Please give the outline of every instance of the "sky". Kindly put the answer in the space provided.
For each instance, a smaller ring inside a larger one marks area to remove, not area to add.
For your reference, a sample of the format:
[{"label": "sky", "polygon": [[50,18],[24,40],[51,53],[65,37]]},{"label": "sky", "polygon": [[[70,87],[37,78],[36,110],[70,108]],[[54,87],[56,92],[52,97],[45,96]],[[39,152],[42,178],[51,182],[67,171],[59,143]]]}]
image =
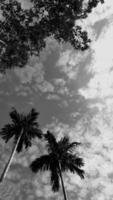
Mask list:
[{"label": "sky", "polygon": [[[38,120],[42,129],[46,132],[48,129],[55,134],[56,138],[59,139],[65,135],[69,136],[71,141],[77,141],[82,143],[77,151],[84,160],[85,179],[81,180],[76,174],[64,173],[64,180],[67,193],[68,199],[73,200],[109,200],[113,199],[113,116],[113,42],[113,7],[112,0],[105,0],[104,4],[99,6],[85,19],[77,22],[88,32],[92,42],[89,50],[82,52],[74,50],[71,46],[66,44],[62,46],[57,43],[53,38],[48,38],[46,47],[41,53],[40,57],[31,57],[27,65],[22,69],[17,68],[6,72],[6,75],[0,74],[0,109],[1,113],[0,122],[1,129],[10,119],[8,114],[13,106],[20,112],[28,112],[34,107],[40,114]],[[28,151],[24,151],[18,155],[16,154],[11,167],[4,182],[0,186],[0,200],[24,200],[22,199],[35,200],[37,199],[42,200],[48,199],[55,200],[63,200],[62,189],[57,193],[53,193],[51,189],[49,172],[39,173],[35,175],[30,171],[28,167],[31,161],[38,156],[42,155],[44,152],[45,145],[38,140],[36,140]],[[0,165],[0,173],[1,173],[11,152],[13,141],[10,141],[6,146],[1,138],[0,141],[0,150],[1,154]],[[24,1],[22,6],[27,6],[26,1]]]}]

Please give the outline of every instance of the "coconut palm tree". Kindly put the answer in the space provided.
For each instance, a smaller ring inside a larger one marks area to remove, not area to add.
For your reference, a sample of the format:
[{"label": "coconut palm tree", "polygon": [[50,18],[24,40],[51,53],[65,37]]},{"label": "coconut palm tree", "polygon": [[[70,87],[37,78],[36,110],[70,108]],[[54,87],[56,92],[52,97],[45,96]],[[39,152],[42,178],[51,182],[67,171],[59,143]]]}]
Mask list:
[{"label": "coconut palm tree", "polygon": [[59,185],[60,187],[59,180],[61,180],[61,183],[64,196],[64,199],[67,200],[67,197],[64,185],[63,177],[62,172],[68,171],[68,170],[73,173],[75,173],[76,172],[83,180],[84,176],[84,170],[80,168],[84,165],[83,160],[82,158],[78,157],[76,153],[74,153],[74,150],[76,146],[80,145],[80,143],[76,142],[70,142],[68,137],[64,137],[57,141],[53,134],[51,132],[47,131],[46,135],[45,133],[45,138],[47,142],[47,146],[48,154],[47,154],[35,159],[30,165],[31,170],[35,173],[36,173],[40,170],[50,170],[51,174],[51,180],[52,190],[55,192],[59,190]]},{"label": "coconut palm tree", "polygon": [[31,140],[36,137],[40,138],[42,137],[42,133],[39,127],[39,125],[37,121],[37,118],[39,114],[35,109],[31,109],[31,110],[27,115],[21,114],[18,113],[14,107],[13,109],[10,113],[10,117],[12,121],[10,124],[6,124],[2,129],[0,132],[0,134],[3,140],[5,140],[6,144],[13,136],[14,142],[14,146],[12,150],[12,152],[8,161],[6,165],[0,178],[0,182],[2,182],[5,177],[12,162],[13,158],[15,154],[15,152],[20,153],[25,146],[25,150],[26,149],[31,146]]}]

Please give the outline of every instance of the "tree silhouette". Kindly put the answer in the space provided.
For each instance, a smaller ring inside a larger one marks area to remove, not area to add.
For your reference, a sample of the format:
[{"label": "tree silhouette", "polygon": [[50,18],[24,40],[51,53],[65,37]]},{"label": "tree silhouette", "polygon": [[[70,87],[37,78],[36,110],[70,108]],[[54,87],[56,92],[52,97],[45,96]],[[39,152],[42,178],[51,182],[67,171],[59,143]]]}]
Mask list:
[{"label": "tree silhouette", "polygon": [[31,0],[32,4],[32,7],[28,9],[23,9],[20,3],[16,0],[10,0],[8,1],[4,0],[0,0],[0,7],[3,18],[0,21],[0,71],[4,72],[8,68],[12,68],[17,66],[22,68],[27,62],[31,55],[39,55],[40,51],[46,46],[46,38],[52,36],[59,42],[69,42],[74,48],[82,51],[88,48],[90,43],[90,39],[88,37],[87,32],[82,30],[80,26],[76,25],[76,20],[86,18],[88,14],[92,11],[93,8],[97,6],[99,2],[104,3],[104,0],[87,0],[87,6],[84,6],[85,0],[54,0],[55,1],[47,0],[43,1]]},{"label": "tree silhouette", "polygon": [[36,173],[40,170],[44,171],[46,170],[50,170],[51,174],[51,180],[52,190],[55,192],[59,190],[59,180],[61,180],[62,188],[64,196],[64,199],[67,200],[66,192],[65,190],[64,183],[63,179],[62,172],[69,171],[73,173],[75,173],[76,172],[83,180],[84,176],[84,170],[83,170],[80,168],[84,165],[83,160],[83,159],[77,156],[74,152],[75,147],[79,145],[81,143],[75,142],[70,143],[68,137],[64,137],[58,141],[56,141],[56,139],[52,133],[48,131],[47,130],[47,135],[46,133],[45,138],[47,142],[47,146],[48,154],[47,154],[35,159],[30,165],[31,170],[35,173]]},{"label": "tree silhouette", "polygon": [[0,178],[0,183],[4,179],[7,173],[12,161],[15,154],[15,152],[20,153],[25,145],[25,149],[26,149],[31,146],[31,140],[36,137],[40,138],[42,137],[42,133],[40,129],[39,130],[39,125],[37,121],[37,118],[39,114],[35,109],[31,109],[31,110],[27,115],[21,114],[18,113],[15,108],[10,112],[10,117],[12,121],[12,123],[8,124],[5,125],[2,129],[0,133],[1,136],[3,140],[5,140],[6,144],[13,136],[14,140],[14,146],[10,157],[6,165]]}]

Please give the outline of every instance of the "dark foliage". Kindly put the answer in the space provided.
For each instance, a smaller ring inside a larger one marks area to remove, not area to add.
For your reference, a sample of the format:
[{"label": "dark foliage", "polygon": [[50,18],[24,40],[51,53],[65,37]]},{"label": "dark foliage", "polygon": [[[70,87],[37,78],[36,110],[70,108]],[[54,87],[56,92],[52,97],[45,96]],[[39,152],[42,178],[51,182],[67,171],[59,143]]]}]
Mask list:
[{"label": "dark foliage", "polygon": [[42,132],[39,128],[39,125],[37,121],[37,118],[39,114],[35,109],[33,109],[29,112],[30,113],[26,115],[22,114],[20,114],[15,110],[17,109],[13,109],[10,113],[10,117],[12,121],[12,123],[8,124],[5,125],[2,129],[0,133],[0,137],[1,135],[2,139],[4,139],[6,143],[13,137],[14,137],[14,143],[16,144],[22,130],[22,135],[19,143],[16,150],[18,153],[22,151],[24,145],[26,149],[31,146],[31,140],[36,137],[41,138],[42,136]]},{"label": "dark foliage", "polygon": [[59,189],[59,180],[60,176],[59,169],[59,165],[60,163],[62,173],[63,172],[68,171],[68,170],[75,174],[75,172],[82,178],[84,178],[84,170],[83,170],[80,168],[84,165],[83,160],[83,159],[79,157],[74,153],[73,154],[75,147],[81,143],[74,142],[72,143],[71,144],[68,137],[63,137],[61,140],[57,141],[53,134],[51,132],[47,131],[47,133],[45,136],[47,143],[48,154],[46,155],[44,155],[36,159],[31,163],[30,167],[32,171],[36,173],[40,170],[44,171],[46,170],[50,170],[51,174],[51,183],[53,191],[58,191]]},{"label": "dark foliage", "polygon": [[87,17],[88,13],[90,13],[93,8],[97,6],[99,2],[104,3],[104,0],[89,0],[84,10],[84,0],[53,0],[55,1],[47,0],[43,1],[31,0],[32,4],[32,8],[26,10],[22,8],[20,3],[16,0],[0,0],[0,7],[3,17],[0,21],[0,71],[5,73],[5,69],[15,67],[24,67],[28,60],[31,55],[39,55],[40,51],[44,48],[46,44],[45,39],[50,36],[54,36],[55,39],[59,42],[68,42],[76,49],[83,51],[89,47],[90,40],[88,37],[87,32],[82,30],[80,26],[75,25],[76,20]]}]

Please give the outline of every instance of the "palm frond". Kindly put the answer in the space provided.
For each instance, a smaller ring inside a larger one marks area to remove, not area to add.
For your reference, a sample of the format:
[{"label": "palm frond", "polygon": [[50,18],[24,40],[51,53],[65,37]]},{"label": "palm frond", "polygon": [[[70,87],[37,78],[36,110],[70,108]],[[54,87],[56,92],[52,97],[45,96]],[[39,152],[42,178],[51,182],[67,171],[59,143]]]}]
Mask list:
[{"label": "palm frond", "polygon": [[3,140],[5,140],[6,143],[14,136],[15,132],[14,125],[12,124],[7,124],[1,129],[0,134]]},{"label": "palm frond", "polygon": [[42,132],[37,121],[36,122],[37,118],[37,117],[39,113],[34,110],[36,109],[31,109],[31,110],[28,115],[21,114],[16,111],[17,110],[13,108],[13,111],[10,112],[10,116],[12,120],[13,124],[15,128],[15,132],[14,134],[15,140],[14,138],[14,143],[16,143],[21,132],[22,130],[23,132],[23,133],[20,141],[17,147],[17,151],[18,153],[22,151],[23,147],[25,146],[26,149],[31,146],[31,140],[36,137],[40,138],[41,140],[42,136]]},{"label": "palm frond", "polygon": [[11,118],[13,123],[16,124],[20,123],[21,122],[23,117],[21,113],[20,115],[14,107],[13,109],[9,114]]},{"label": "palm frond", "polygon": [[38,158],[37,158],[33,161],[32,162],[30,165],[31,170],[35,173],[37,173],[39,171],[45,170],[43,171],[48,170],[50,169],[51,157],[48,155],[44,155],[42,156]]},{"label": "palm frond", "polygon": [[73,164],[77,166],[77,167],[81,167],[85,165],[84,164],[83,159],[76,155],[77,154],[72,154],[67,152],[67,153],[64,154],[61,158],[62,165],[64,166],[68,165],[67,166],[72,163]]},{"label": "palm frond", "polygon": [[61,138],[59,142],[58,140],[58,144],[61,146],[65,146],[64,147],[68,145],[69,145],[69,137],[65,136]]},{"label": "palm frond", "polygon": [[59,181],[59,174],[56,168],[52,168],[51,171],[51,181],[52,189],[55,193],[56,192],[58,191],[60,186]]},{"label": "palm frond", "polygon": [[84,179],[85,176],[83,175],[85,174],[84,170],[79,168],[75,166],[73,167],[75,168],[74,173],[76,170],[77,175],[82,179]]},{"label": "palm frond", "polygon": [[26,121],[27,120],[29,124],[33,124],[33,125],[37,124],[38,126],[37,118],[39,114],[39,112],[37,112],[33,107],[30,112],[27,116],[26,119],[27,117]]},{"label": "palm frond", "polygon": [[49,131],[47,131],[46,135],[45,133],[45,138],[48,143],[47,144],[48,151],[49,153],[57,151],[58,146],[55,136]]},{"label": "palm frond", "polygon": [[82,158],[78,157],[76,157],[75,160],[75,162],[74,162],[76,166],[80,167],[84,166],[84,163]]},{"label": "palm frond", "polygon": [[68,152],[72,153],[75,148],[76,147],[81,144],[78,142],[74,142],[70,143],[69,138],[70,137],[65,136],[62,138],[61,139],[58,143],[59,149],[64,152]]},{"label": "palm frond", "polygon": [[40,129],[36,128],[35,128],[31,126],[32,127],[28,127],[28,131],[26,130],[23,131],[22,140],[20,142],[24,143],[21,145],[22,149],[25,145],[25,149],[26,149],[31,146],[32,142],[32,139],[36,137],[40,138],[41,140],[42,136],[42,131]]},{"label": "palm frond", "polygon": [[27,149],[32,146],[31,140],[27,138],[26,139],[25,143],[24,141],[25,149]]},{"label": "palm frond", "polygon": [[27,132],[28,137],[31,139],[37,137],[40,139],[41,139],[43,134],[42,130],[35,126],[36,127],[31,126],[31,128],[30,126]]},{"label": "palm frond", "polygon": [[62,172],[70,170],[69,171],[73,173],[75,173],[76,172],[79,177],[83,179],[84,177],[84,170],[80,168],[84,165],[83,160],[83,159],[79,157],[75,154],[73,154],[73,151],[76,146],[80,144],[81,143],[75,142],[70,143],[68,137],[64,137],[59,141],[57,142],[55,137],[50,131],[46,131],[48,132],[44,135],[45,140],[47,141],[48,155],[44,155],[39,158],[35,159],[31,164],[30,167],[32,171],[36,173],[37,172],[40,170],[50,170],[51,174],[51,180],[52,190],[55,192],[59,190],[60,183],[59,182],[60,177],[59,170],[59,164],[60,162],[61,170]]},{"label": "palm frond", "polygon": [[84,175],[84,170],[81,169],[82,166],[84,166],[84,163],[82,158],[78,157],[77,156],[70,153],[68,153],[64,155],[61,161],[61,167],[62,171],[68,171],[68,170],[72,172],[73,173],[75,173],[76,172],[82,179]]},{"label": "palm frond", "polygon": [[29,149],[27,148],[31,147],[32,143],[31,144],[32,137],[29,137],[28,132],[27,134],[23,134],[19,143],[17,147],[17,151],[18,153],[22,151],[23,147],[25,147],[25,149]]},{"label": "palm frond", "polygon": [[23,133],[23,147],[24,145],[26,149],[31,146],[31,140],[36,137],[40,138],[41,140],[42,136],[42,132],[37,121],[37,117],[39,114],[35,109],[31,109],[30,113],[27,115],[23,117],[22,125]]},{"label": "palm frond", "polygon": [[62,171],[69,171],[73,173],[75,173],[76,171],[77,175],[78,175],[82,178],[84,178],[84,170],[79,167],[75,166],[77,165],[73,163],[65,163],[65,166],[62,162],[61,168],[62,166]]},{"label": "palm frond", "polygon": [[[20,140],[16,150],[18,153],[22,151],[24,146],[26,150],[27,149],[30,147],[31,147],[32,143],[32,137],[31,132],[29,136],[29,131],[27,134],[23,133]],[[14,143],[16,144],[19,136],[21,134],[16,134],[18,135],[15,135]],[[31,138],[30,136],[31,134]]]},{"label": "palm frond", "polygon": [[67,146],[66,150],[71,153],[73,153],[74,149],[79,145],[82,143],[77,142],[73,142],[68,145]]}]

